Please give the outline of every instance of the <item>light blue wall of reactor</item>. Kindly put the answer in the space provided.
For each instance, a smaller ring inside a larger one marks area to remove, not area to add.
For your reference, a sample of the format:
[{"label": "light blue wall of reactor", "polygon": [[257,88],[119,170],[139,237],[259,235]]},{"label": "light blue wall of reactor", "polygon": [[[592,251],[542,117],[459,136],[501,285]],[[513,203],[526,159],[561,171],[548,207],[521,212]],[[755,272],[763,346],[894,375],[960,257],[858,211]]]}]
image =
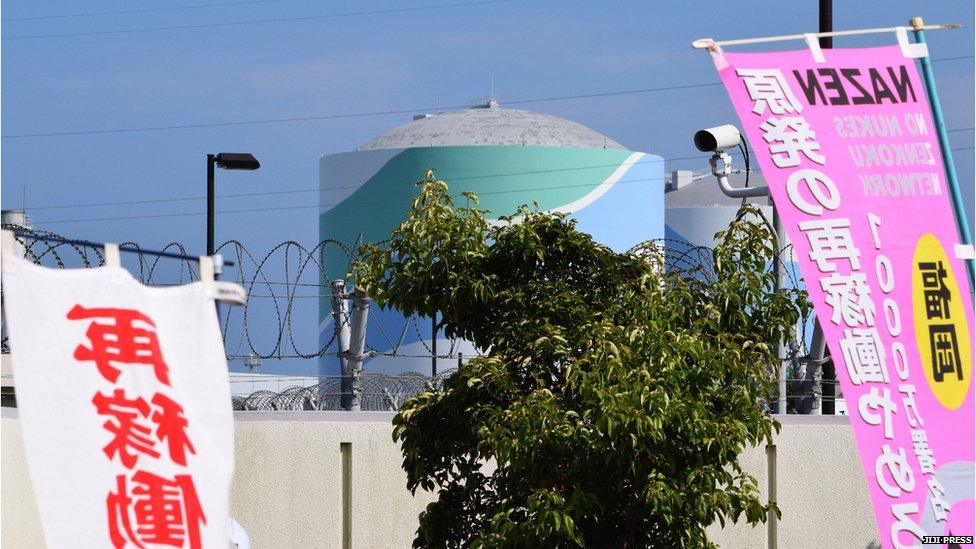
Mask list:
[{"label": "light blue wall of reactor", "polygon": [[[644,241],[664,239],[665,233],[664,180],[664,159],[656,155],[623,151],[608,151],[588,149],[564,149],[555,152],[552,147],[515,147],[498,147],[504,154],[492,153],[492,158],[512,161],[512,165],[494,165],[484,168],[486,175],[511,173],[520,174],[519,187],[527,187],[515,197],[508,197],[505,203],[530,204],[551,188],[551,173],[566,169],[565,185],[582,185],[572,181],[582,169],[600,167],[600,176],[583,178],[587,186],[577,194],[600,194],[592,201],[569,215],[577,221],[577,228],[616,251],[623,252]],[[367,348],[380,352],[367,361],[365,371],[393,375],[408,371],[431,374],[431,320],[427,318],[404,318],[399,312],[372,306],[366,340]],[[404,154],[436,158],[437,175],[451,185],[452,193],[467,190],[469,186],[452,185],[450,174],[464,172],[466,181],[479,183],[470,190],[491,193],[493,178],[480,179],[472,174],[475,156],[484,157],[490,147],[425,147],[405,150],[391,156],[388,164]],[[451,341],[438,337],[436,354],[449,357],[436,359],[436,370],[442,372],[458,365],[457,354],[461,354],[466,360],[478,354],[478,350],[466,341]],[[320,362],[319,376],[335,376],[341,374],[334,342]],[[410,185],[410,192],[402,196],[402,212],[405,217],[416,189],[412,184],[421,174],[404,174],[404,185]],[[332,337],[334,329],[329,314],[320,316],[320,345],[326,344]],[[549,172],[548,177],[539,179],[538,188],[532,189],[524,174],[533,170]],[[355,163],[359,155],[375,154],[375,150],[358,153],[342,153],[341,164]],[[336,166],[337,159],[326,156],[321,163],[323,171]],[[364,227],[373,224],[368,209],[362,209]],[[550,209],[554,206],[550,195],[539,202]],[[600,185],[619,176],[601,195]],[[513,213],[492,208],[492,217]],[[495,188],[505,185],[504,177],[495,177]],[[564,156],[568,159],[561,165],[552,165],[553,160]],[[326,190],[321,197],[323,205],[331,200]],[[324,188],[330,175],[324,172],[321,176]],[[610,165],[606,158],[612,158],[618,165]],[[396,349],[398,356],[386,356]],[[344,181],[346,186],[358,182]]]}]

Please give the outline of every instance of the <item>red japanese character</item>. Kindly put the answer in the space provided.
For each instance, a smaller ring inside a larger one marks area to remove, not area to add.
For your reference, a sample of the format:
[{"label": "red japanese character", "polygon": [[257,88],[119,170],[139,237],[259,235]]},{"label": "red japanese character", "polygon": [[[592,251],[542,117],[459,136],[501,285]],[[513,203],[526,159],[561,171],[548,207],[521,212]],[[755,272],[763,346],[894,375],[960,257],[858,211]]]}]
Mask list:
[{"label": "red japanese character", "polygon": [[200,525],[207,523],[190,475],[178,475],[172,480],[139,470],[131,478],[132,488],[129,494],[126,484],[127,478],[123,475],[117,476],[117,493],[110,493],[107,498],[110,538],[113,545],[120,549],[129,542],[142,549],[145,544],[158,544],[182,547],[188,542],[191,549],[201,548]]},{"label": "red japanese character", "polygon": [[[126,477],[119,474],[116,478],[117,484],[117,493],[111,491],[106,500],[108,510],[110,539],[114,547],[121,548],[125,546],[127,540],[131,540],[136,547],[143,548],[144,546],[140,544],[132,528],[128,510],[132,500],[128,496],[126,488]],[[120,533],[120,525],[123,531]]]},{"label": "red japanese character", "polygon": [[[76,304],[67,314],[69,320],[92,319],[108,319],[113,323],[93,321],[86,332],[86,336],[90,339],[91,349],[79,344],[74,351],[74,358],[80,361],[91,360],[95,362],[101,375],[113,383],[117,380],[120,370],[114,364],[143,364],[152,365],[156,379],[169,386],[168,367],[163,358],[155,330],[155,325],[149,317],[135,310],[108,308],[86,308]],[[137,327],[136,322],[143,324],[148,327]]]},{"label": "red japanese character", "polygon": [[136,463],[139,457],[130,448],[139,453],[145,454],[155,458],[160,456],[159,452],[154,449],[155,441],[147,437],[152,433],[151,428],[138,421],[142,418],[149,418],[151,409],[148,404],[140,397],[133,399],[126,399],[123,389],[116,389],[111,396],[100,393],[96,393],[92,400],[99,415],[105,415],[114,416],[115,422],[108,420],[102,426],[115,436],[102,450],[110,459],[117,454],[124,467],[131,469]]},{"label": "red japanese character", "polygon": [[157,408],[152,417],[152,421],[157,424],[156,436],[160,442],[168,441],[169,455],[174,462],[183,466],[187,465],[186,456],[186,450],[195,455],[195,450],[186,433],[188,422],[183,413],[183,409],[180,405],[163,394],[158,393],[152,397],[152,402]]}]

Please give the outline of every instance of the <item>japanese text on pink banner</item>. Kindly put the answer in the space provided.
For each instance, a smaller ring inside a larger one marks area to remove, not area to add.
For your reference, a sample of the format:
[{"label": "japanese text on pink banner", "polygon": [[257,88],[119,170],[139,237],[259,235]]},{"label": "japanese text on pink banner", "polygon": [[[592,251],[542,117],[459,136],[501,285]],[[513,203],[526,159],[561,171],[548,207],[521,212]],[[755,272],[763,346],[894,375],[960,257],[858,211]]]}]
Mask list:
[{"label": "japanese text on pink banner", "polygon": [[898,47],[850,50],[802,51],[717,55],[720,74],[743,124],[791,242],[837,369],[872,498],[880,536],[884,547],[914,547],[925,535],[973,534],[973,411],[971,331],[973,315],[968,283],[962,261],[947,253],[958,241],[939,149],[924,91],[912,60]]}]

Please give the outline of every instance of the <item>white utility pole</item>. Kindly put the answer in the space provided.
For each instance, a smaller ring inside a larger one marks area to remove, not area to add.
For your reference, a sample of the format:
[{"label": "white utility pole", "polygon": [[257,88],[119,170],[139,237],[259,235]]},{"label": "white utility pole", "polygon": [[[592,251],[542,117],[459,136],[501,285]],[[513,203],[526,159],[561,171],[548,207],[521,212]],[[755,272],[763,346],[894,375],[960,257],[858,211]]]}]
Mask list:
[{"label": "white utility pole", "polygon": [[352,307],[350,324],[351,328],[349,350],[346,356],[351,382],[351,398],[349,410],[354,411],[360,411],[361,407],[362,387],[361,375],[363,362],[366,357],[365,350],[365,339],[370,300],[362,289],[356,287],[351,296],[353,302]]},{"label": "white utility pole", "polygon": [[[770,200],[773,210],[773,224],[777,242],[777,248],[773,266],[775,279],[774,292],[778,294],[784,286],[785,259],[783,259],[785,235],[780,217],[776,208]],[[788,362],[786,358],[787,351],[785,342],[782,338],[777,344],[776,355],[779,362],[778,388],[779,392],[778,407],[778,414],[785,415],[787,411],[787,388]]]},{"label": "white utility pole", "polygon": [[[339,278],[331,283],[331,299],[338,359],[340,364],[341,379],[340,384],[340,407],[348,410],[351,399],[352,387],[350,374],[348,370],[347,359],[350,343],[350,325],[347,298],[345,290],[345,281]],[[320,379],[320,383],[327,380]]]},{"label": "white utility pole", "polygon": [[809,356],[807,363],[807,379],[811,381],[812,389],[814,396],[811,409],[809,413],[813,415],[821,415],[823,407],[822,401],[823,397],[823,387],[822,383],[823,371],[823,364],[825,363],[826,351],[826,341],[820,324],[817,321],[814,328]]}]

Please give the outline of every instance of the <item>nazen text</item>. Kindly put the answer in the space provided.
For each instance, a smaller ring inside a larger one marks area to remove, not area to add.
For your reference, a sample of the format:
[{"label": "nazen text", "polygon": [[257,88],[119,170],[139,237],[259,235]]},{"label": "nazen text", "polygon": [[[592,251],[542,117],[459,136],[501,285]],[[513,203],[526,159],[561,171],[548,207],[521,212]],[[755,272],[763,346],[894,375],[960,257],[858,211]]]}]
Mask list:
[{"label": "nazen text", "polygon": [[810,105],[820,104],[833,106],[846,105],[895,104],[909,102],[917,102],[916,94],[905,65],[882,68],[869,68],[866,72],[856,68],[835,68],[809,69],[805,71],[793,70],[792,73]]}]

